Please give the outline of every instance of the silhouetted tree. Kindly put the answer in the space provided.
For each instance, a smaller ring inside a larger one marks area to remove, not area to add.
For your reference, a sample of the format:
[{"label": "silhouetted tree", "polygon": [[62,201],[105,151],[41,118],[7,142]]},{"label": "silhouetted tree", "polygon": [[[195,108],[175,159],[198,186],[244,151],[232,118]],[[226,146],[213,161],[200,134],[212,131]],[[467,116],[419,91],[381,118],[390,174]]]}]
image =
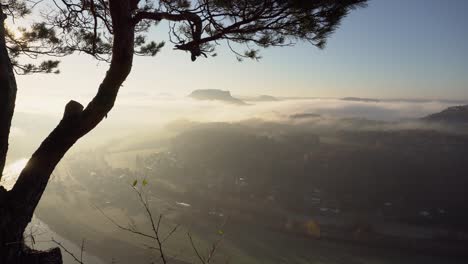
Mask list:
[{"label": "silhouetted tree", "polygon": [[[53,254],[34,252],[22,244],[22,236],[44,191],[50,176],[56,165],[76,141],[93,129],[105,118],[114,105],[119,89],[131,70],[134,55],[156,55],[165,44],[148,41],[145,34],[150,27],[162,21],[168,21],[170,30],[170,40],[178,50],[189,52],[192,62],[201,56],[215,56],[215,48],[224,41],[240,60],[244,58],[260,59],[257,49],[248,48],[247,43],[259,48],[293,45],[297,41],[306,41],[320,48],[324,46],[326,39],[337,27],[350,10],[365,5],[366,0],[147,0],[53,0],[54,8],[45,13],[43,22],[34,24],[13,34],[4,25],[8,14],[11,18],[26,15],[30,10],[22,0],[7,0],[0,9],[0,173],[4,168],[8,146],[8,139],[17,90],[14,73],[25,74],[39,72],[57,72],[58,60],[46,60],[36,64],[20,63],[22,54],[36,59],[39,55],[64,56],[78,51],[86,53],[98,59],[109,62],[109,68],[94,97],[86,107],[75,101],[71,101],[66,105],[62,119],[56,127],[35,151],[12,189],[8,191],[0,186],[0,263],[61,263],[59,250],[53,250]],[[245,53],[234,50],[239,44],[247,46]]]}]

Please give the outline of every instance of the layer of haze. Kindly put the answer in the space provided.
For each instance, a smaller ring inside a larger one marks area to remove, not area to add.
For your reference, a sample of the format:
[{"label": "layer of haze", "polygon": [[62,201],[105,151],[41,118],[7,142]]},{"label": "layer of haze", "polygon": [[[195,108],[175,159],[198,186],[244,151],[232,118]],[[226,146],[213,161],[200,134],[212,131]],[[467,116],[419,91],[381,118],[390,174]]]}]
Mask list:
[{"label": "layer of haze", "polygon": [[[325,98],[305,98],[295,99],[281,98],[276,101],[265,102],[257,101],[246,101],[247,105],[238,105],[217,101],[200,101],[184,96],[156,93],[130,93],[124,92],[113,110],[97,129],[93,130],[90,135],[81,140],[78,146],[85,146],[98,147],[107,143],[111,140],[143,133],[147,136],[157,136],[158,131],[170,124],[182,120],[192,122],[236,122],[254,119],[268,121],[289,123],[294,121],[292,117],[298,114],[318,114],[322,121],[339,123],[340,119],[358,119],[391,122],[399,121],[412,122],[427,115],[438,112],[448,107],[468,103],[468,101],[424,100],[387,100],[376,102],[347,101],[339,99]],[[14,159],[16,155],[23,157],[30,155],[33,150],[56,125],[60,119],[60,113],[46,112],[47,104],[32,104],[22,106],[22,111],[17,111],[13,122],[11,152]],[[48,104],[60,105],[60,99],[47,99]]]},{"label": "layer of haze", "polygon": [[[432,0],[395,1],[372,0],[367,8],[354,11],[344,20],[343,24],[329,40],[327,47],[323,50],[301,43],[291,48],[270,48],[261,52],[263,58],[259,61],[237,62],[235,55],[222,45],[218,47],[218,57],[198,60],[192,64],[188,54],[173,50],[170,43],[155,57],[136,57],[132,72],[122,88],[114,109],[106,120],[94,134],[106,134],[111,128],[115,136],[141,129],[156,128],[178,119],[207,122],[220,121],[236,121],[254,118],[273,119],[283,119],[298,113],[313,113],[340,118],[354,117],[388,121],[416,118],[440,111],[449,106],[466,103],[468,96],[468,38],[467,19],[468,2],[463,0],[440,1]],[[72,99],[85,104],[92,98],[107,69],[107,64],[95,61],[85,55],[78,54],[62,59],[60,75],[40,75],[18,76],[18,96],[13,137],[37,129],[34,146],[57,124],[65,104]],[[266,94],[281,97],[301,97],[302,99],[257,103],[242,107],[215,102],[195,101],[186,96],[195,89],[215,89],[230,90],[234,96],[252,96]],[[333,99],[347,96],[377,98],[423,98],[423,101],[389,100],[377,103],[350,102]],[[167,25],[163,23],[149,33],[155,41],[167,40]],[[450,101],[440,99],[458,99]]]},{"label": "layer of haze", "polygon": [[[252,61],[237,62],[235,56],[222,45],[217,49],[219,56],[215,58],[201,59],[194,63],[190,62],[189,54],[179,51],[175,51],[170,43],[155,57],[145,58],[137,57],[131,74],[123,88],[124,93],[167,93],[184,96],[195,89],[222,89],[245,95],[269,94],[277,96],[341,97],[348,96],[388,98],[421,98],[468,99],[468,33],[466,12],[468,8],[468,2],[463,0],[440,1],[436,0],[372,0],[367,8],[354,11],[345,19],[339,30],[331,37],[325,50],[319,50],[309,45],[301,43],[292,48],[273,48],[261,51],[263,59],[258,62]],[[59,114],[68,100],[77,99],[84,103],[94,94],[107,68],[106,63],[99,63],[84,55],[76,55],[63,59],[61,67],[62,74],[56,75],[38,75],[18,77],[19,88],[18,109],[28,111],[34,109]],[[149,34],[156,41],[167,40],[167,25],[162,23]],[[121,96],[117,104],[126,99]]]}]

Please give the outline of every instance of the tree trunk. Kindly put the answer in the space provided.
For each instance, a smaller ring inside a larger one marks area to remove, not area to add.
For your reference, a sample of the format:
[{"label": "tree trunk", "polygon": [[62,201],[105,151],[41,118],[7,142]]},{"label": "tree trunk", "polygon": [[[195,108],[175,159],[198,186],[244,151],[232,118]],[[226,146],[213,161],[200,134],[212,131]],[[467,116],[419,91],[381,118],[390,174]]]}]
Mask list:
[{"label": "tree trunk", "polygon": [[5,37],[4,21],[6,17],[0,3],[0,181],[2,177],[8,149],[8,142],[10,130],[15,104],[17,88],[14,74],[11,62],[7,51]]},{"label": "tree trunk", "polygon": [[[0,3],[0,181],[4,169],[8,147],[9,134],[14,110],[17,88],[12,66],[6,46],[5,31],[4,23],[6,16],[3,12],[3,7]],[[22,253],[22,240],[23,232],[13,225],[14,221],[10,205],[7,198],[7,191],[0,185],[0,263],[12,263],[19,262],[19,257]]]},{"label": "tree trunk", "polygon": [[[43,252],[31,250],[23,244],[23,236],[24,230],[18,224],[12,205],[9,200],[7,191],[0,185],[0,263],[38,263],[58,264],[62,263],[61,251],[57,248]],[[13,69],[7,50],[6,45],[4,21],[6,17],[0,4],[0,181],[4,170],[8,148],[10,128],[15,106],[17,87]]]},{"label": "tree trunk", "polygon": [[[49,180],[51,174],[59,162],[66,153],[79,139],[97,126],[107,115],[114,105],[119,89],[131,70],[134,50],[134,25],[132,21],[132,8],[129,0],[109,0],[109,6],[112,19],[114,38],[111,63],[105,77],[100,86],[96,95],[86,108],[77,102],[71,101],[66,105],[63,117],[57,126],[41,144],[39,148],[35,151],[20,175],[12,190],[8,192],[0,186],[0,264],[8,264],[45,263],[49,264],[62,263],[60,249],[54,249],[48,252],[39,252],[31,250],[24,246],[23,235],[25,229],[32,218],[35,209],[40,200]],[[0,57],[0,67],[11,68],[11,63],[5,65],[5,61],[9,62],[8,53],[5,57]],[[5,110],[2,104],[0,110],[2,116]],[[3,83],[0,83],[0,90],[3,90]],[[14,87],[16,93],[16,83]],[[0,126],[5,126],[1,122]]]},{"label": "tree trunk", "polygon": [[12,205],[6,197],[8,193],[0,186],[0,259],[0,263],[10,264],[62,264],[62,257],[60,249],[56,248],[46,251],[40,251],[32,250],[23,243],[23,237],[24,229],[17,220],[17,216]]}]

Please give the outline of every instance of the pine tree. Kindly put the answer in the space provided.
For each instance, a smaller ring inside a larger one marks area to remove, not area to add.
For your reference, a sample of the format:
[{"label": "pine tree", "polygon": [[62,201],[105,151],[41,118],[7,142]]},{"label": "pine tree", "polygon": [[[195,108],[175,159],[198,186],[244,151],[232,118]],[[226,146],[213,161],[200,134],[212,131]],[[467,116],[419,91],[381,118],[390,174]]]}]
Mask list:
[{"label": "pine tree", "polygon": [[[168,21],[170,28],[170,40],[176,49],[189,53],[191,61],[216,55],[216,47],[225,43],[239,59],[260,59],[259,49],[274,46],[292,46],[299,41],[305,41],[319,48],[323,48],[327,39],[351,10],[365,5],[366,0],[148,0],[54,0],[55,8],[49,8],[40,22],[13,31],[6,26],[9,19],[18,19],[29,14],[34,6],[28,6],[24,0],[7,0],[0,8],[0,173],[4,169],[8,146],[8,140],[15,104],[17,87],[14,74],[58,73],[59,62],[57,58],[77,52],[86,53],[95,58],[109,63],[109,68],[97,90],[95,97],[85,107],[76,101],[71,101],[66,105],[61,121],[33,154],[12,189],[8,191],[0,186],[0,263],[61,263],[60,249],[54,249],[49,252],[36,252],[27,248],[23,243],[23,234],[45,189],[52,172],[67,151],[82,137],[97,126],[107,115],[114,105],[119,89],[131,71],[134,55],[155,56],[165,46],[163,42],[148,41],[147,31],[162,21]],[[22,63],[24,57],[32,58],[34,63]],[[239,51],[238,47],[245,47],[245,51]]]}]

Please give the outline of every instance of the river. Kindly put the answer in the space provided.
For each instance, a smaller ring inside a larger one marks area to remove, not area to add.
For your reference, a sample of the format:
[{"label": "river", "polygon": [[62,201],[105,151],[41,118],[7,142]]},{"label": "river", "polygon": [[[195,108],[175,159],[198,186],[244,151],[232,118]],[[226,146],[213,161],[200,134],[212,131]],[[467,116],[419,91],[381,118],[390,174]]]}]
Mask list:
[{"label": "river", "polygon": [[[40,250],[46,250],[58,246],[53,240],[59,243],[68,251],[76,257],[80,259],[81,257],[81,245],[78,245],[68,240],[52,230],[49,226],[34,215],[32,220],[26,229],[25,238],[26,243],[32,248]],[[5,168],[4,174],[0,183],[5,189],[10,190],[14,185],[20,172],[26,165],[28,160],[26,158],[22,158],[9,163]],[[83,260],[88,264],[104,264],[104,262],[98,258],[86,252],[86,240],[84,242]],[[62,250],[62,252],[64,263],[76,263],[71,255]]]}]

